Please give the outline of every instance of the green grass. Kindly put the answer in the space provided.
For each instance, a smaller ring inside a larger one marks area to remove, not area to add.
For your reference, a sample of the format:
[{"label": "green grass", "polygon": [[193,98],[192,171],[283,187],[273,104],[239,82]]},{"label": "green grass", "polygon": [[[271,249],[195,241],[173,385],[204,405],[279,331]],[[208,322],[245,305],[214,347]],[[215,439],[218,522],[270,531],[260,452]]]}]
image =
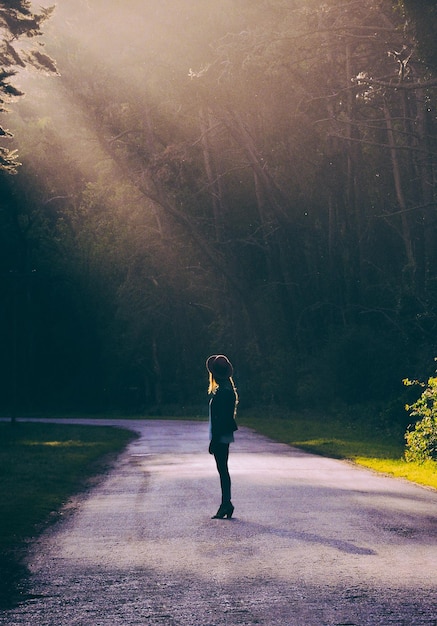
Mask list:
[{"label": "green grass", "polygon": [[419,484],[437,489],[437,462],[428,462],[423,464],[408,463],[403,459],[404,449],[404,429],[400,426],[382,427],[377,420],[360,419],[359,417],[319,415],[313,414],[291,413],[283,417],[264,417],[245,415],[239,418],[239,422],[277,441],[301,448],[310,452],[335,458],[346,459],[379,472],[406,479]]},{"label": "green grass", "polygon": [[22,600],[26,593],[27,569],[21,558],[28,540],[38,534],[50,521],[55,520],[60,509],[70,496],[89,485],[89,479],[103,472],[116,454],[135,436],[131,431],[107,427],[32,423],[0,423],[0,610],[10,608]]},{"label": "green grass", "polygon": [[123,448],[135,435],[130,431],[108,427],[30,423],[19,422],[15,424],[0,423],[0,553],[20,547],[24,540],[35,535],[42,526],[47,523],[72,494],[85,486],[90,476],[103,471],[110,454],[114,454]]}]

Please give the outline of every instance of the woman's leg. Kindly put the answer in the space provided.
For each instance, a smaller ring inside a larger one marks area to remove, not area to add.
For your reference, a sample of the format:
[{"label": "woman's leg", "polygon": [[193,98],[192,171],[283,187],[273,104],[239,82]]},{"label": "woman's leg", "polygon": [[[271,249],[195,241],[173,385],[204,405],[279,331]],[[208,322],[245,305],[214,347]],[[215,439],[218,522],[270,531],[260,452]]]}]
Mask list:
[{"label": "woman's leg", "polygon": [[222,504],[231,502],[231,480],[228,468],[229,444],[220,443],[215,445],[214,456],[219,474],[222,496]]}]

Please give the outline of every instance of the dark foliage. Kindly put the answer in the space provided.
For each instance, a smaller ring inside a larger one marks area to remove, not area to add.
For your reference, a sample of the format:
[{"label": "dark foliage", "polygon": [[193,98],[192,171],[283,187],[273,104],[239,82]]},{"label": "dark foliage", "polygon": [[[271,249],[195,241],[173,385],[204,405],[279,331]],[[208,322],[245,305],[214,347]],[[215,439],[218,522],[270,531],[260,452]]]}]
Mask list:
[{"label": "dark foliage", "polygon": [[[402,377],[424,378],[436,351],[437,309],[436,148],[435,79],[417,46],[416,34],[392,2],[231,2],[213,7],[199,0],[189,4],[168,0],[152,14],[136,1],[106,16],[105,3],[64,3],[47,47],[59,65],[61,77],[46,82],[43,92],[29,82],[27,99],[15,105],[14,124],[23,165],[17,177],[2,177],[0,269],[4,299],[0,322],[4,349],[1,365],[4,410],[32,411],[48,407],[184,413],[186,406],[205,404],[205,357],[223,351],[234,361],[242,408],[259,403],[324,406],[337,401],[390,403],[402,394]],[[99,21],[103,39],[99,45],[91,25]]]}]

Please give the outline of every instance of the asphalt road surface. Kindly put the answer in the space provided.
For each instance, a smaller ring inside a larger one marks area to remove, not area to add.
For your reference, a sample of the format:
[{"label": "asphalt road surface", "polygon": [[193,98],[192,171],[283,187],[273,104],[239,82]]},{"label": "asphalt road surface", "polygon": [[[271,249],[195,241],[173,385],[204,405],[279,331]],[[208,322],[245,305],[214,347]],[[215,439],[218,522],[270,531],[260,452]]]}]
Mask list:
[{"label": "asphalt road surface", "polygon": [[437,625],[437,492],[402,481],[382,476],[341,461],[318,457],[271,441],[243,427],[236,433],[237,442],[231,446],[230,469],[233,482],[234,519],[211,520],[220,502],[219,483],[213,459],[207,452],[207,423],[152,421],[97,421],[101,424],[129,425],[142,435],[129,446],[103,480],[71,504],[63,519],[39,538],[31,548],[28,564],[31,571],[29,595],[17,608],[0,613],[0,624],[11,626],[210,626],[263,625],[298,626]]}]

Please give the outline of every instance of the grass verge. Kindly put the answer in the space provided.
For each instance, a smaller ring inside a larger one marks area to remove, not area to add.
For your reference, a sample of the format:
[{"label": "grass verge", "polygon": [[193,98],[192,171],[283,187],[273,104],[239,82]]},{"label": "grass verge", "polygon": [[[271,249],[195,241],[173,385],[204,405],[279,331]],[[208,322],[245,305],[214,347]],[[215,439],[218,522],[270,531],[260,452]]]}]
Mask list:
[{"label": "grass verge", "polygon": [[239,422],[277,441],[315,453],[330,457],[349,460],[373,470],[437,489],[437,463],[432,461],[422,464],[406,462],[403,457],[404,451],[404,430],[402,426],[392,425],[388,428],[378,424],[377,420],[372,421],[357,418],[352,420],[346,416],[332,416],[312,414],[292,413],[283,417],[264,417],[245,415],[239,418]]},{"label": "grass verge", "polygon": [[109,427],[32,423],[19,422],[15,424],[0,422],[0,604],[4,606],[12,601],[13,587],[24,571],[20,561],[21,552],[28,539],[34,536],[50,521],[56,519],[56,514],[71,495],[86,487],[91,477],[102,472],[107,466],[114,454],[122,450],[136,434],[126,430]]}]

